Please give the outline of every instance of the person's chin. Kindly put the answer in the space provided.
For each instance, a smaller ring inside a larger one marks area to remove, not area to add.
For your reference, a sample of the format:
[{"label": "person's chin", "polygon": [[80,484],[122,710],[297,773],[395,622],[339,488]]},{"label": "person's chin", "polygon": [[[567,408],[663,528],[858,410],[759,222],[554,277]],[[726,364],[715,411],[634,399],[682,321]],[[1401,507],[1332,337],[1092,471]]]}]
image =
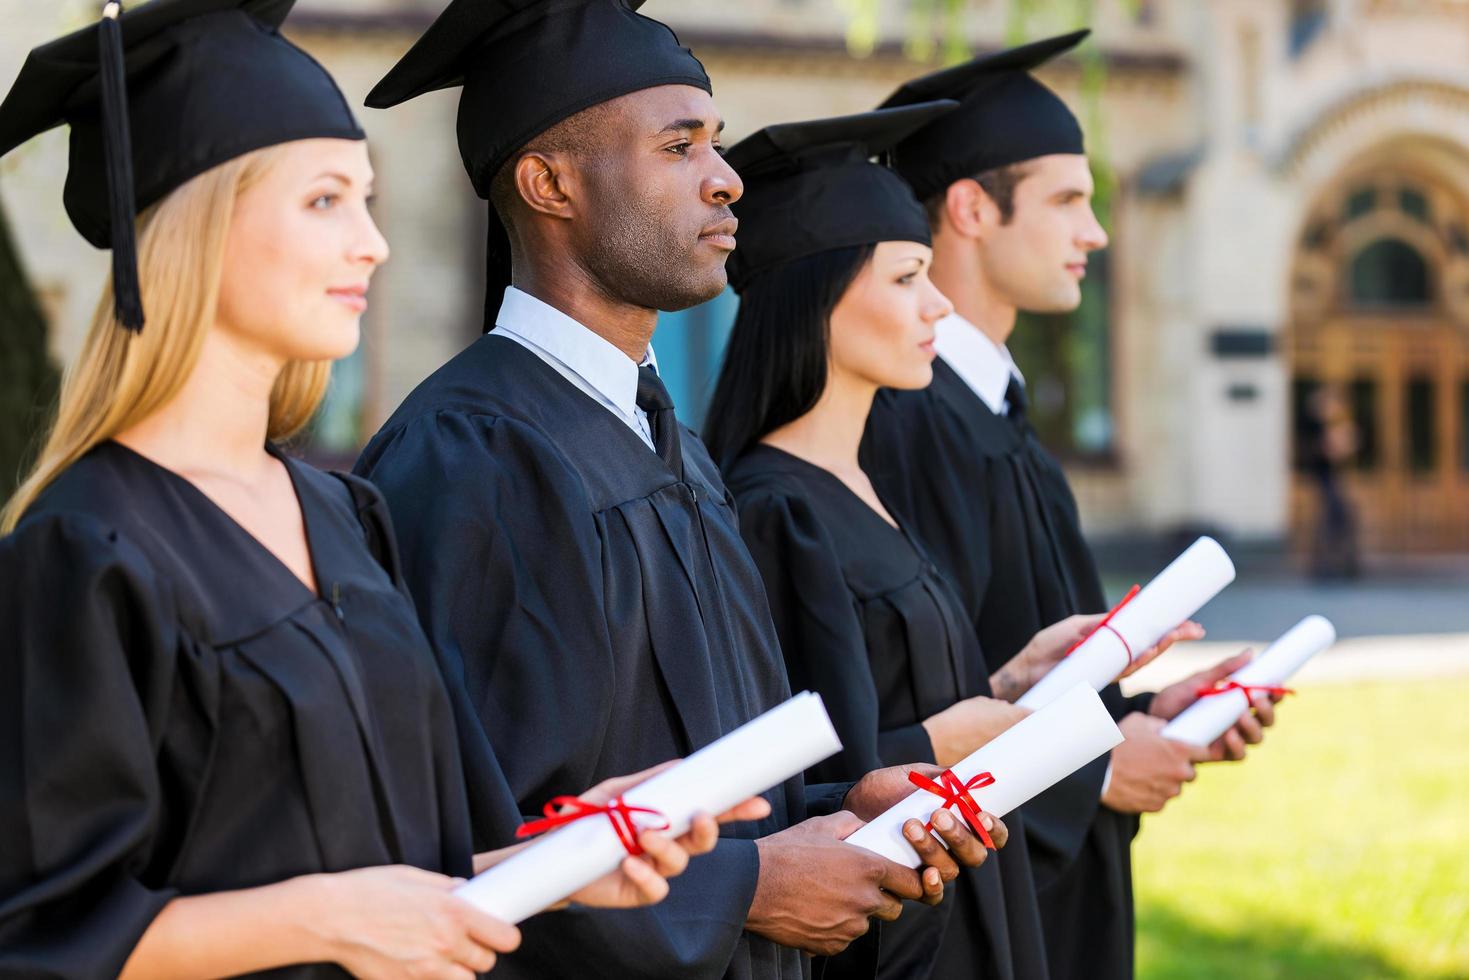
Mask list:
[{"label": "person's chin", "polygon": [[728,277],[722,260],[715,268],[703,267],[698,270],[698,274],[687,278],[680,289],[671,291],[664,303],[658,308],[666,312],[675,312],[697,306],[714,299],[722,293],[728,284]]},{"label": "person's chin", "polygon": [[916,363],[900,372],[896,371],[885,377],[876,379],[879,386],[899,390],[916,390],[928,387],[933,380],[933,370],[931,361],[926,360],[920,364]]},{"label": "person's chin", "polygon": [[1044,297],[1040,297],[1029,303],[1021,305],[1021,309],[1031,313],[1058,315],[1074,312],[1081,305],[1082,295],[1079,285],[1073,284],[1068,288],[1057,290],[1054,294]]},{"label": "person's chin", "polygon": [[334,311],[336,315],[324,317],[309,332],[301,336],[297,351],[293,353],[292,359],[303,361],[336,361],[350,356],[358,347],[361,337],[361,314],[339,311]]}]

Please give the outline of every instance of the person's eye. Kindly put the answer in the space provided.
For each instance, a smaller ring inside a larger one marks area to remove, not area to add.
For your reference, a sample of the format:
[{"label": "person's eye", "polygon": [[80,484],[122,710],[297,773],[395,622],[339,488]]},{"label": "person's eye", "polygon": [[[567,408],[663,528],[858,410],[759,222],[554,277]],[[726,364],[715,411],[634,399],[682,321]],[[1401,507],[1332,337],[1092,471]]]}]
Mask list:
[{"label": "person's eye", "polygon": [[691,143],[685,141],[666,148],[671,152],[681,156],[686,156]]},{"label": "person's eye", "polygon": [[313,210],[317,210],[321,211],[328,210],[335,206],[339,199],[339,195],[332,193],[328,193],[317,196],[310,202],[309,207]]},{"label": "person's eye", "polygon": [[915,272],[910,272],[900,277],[897,281],[899,284],[906,285],[911,285],[916,281],[917,273]]}]

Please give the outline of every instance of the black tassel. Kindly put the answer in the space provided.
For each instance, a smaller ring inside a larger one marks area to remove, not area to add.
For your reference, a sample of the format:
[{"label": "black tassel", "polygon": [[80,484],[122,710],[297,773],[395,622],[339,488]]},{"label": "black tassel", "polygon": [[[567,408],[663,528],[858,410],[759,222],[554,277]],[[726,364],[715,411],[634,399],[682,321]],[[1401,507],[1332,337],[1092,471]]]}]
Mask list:
[{"label": "black tassel", "polygon": [[486,289],[484,319],[482,332],[487,333],[496,327],[495,319],[503,302],[505,289],[512,284],[512,253],[507,229],[493,205],[488,206],[488,226],[486,256]]},{"label": "black tassel", "polygon": [[110,208],[115,314],[123,327],[139,333],[144,325],[137,256],[135,225],[136,212],[124,50],[120,22],[123,6],[114,0],[105,4],[99,28],[99,62],[106,171]]}]

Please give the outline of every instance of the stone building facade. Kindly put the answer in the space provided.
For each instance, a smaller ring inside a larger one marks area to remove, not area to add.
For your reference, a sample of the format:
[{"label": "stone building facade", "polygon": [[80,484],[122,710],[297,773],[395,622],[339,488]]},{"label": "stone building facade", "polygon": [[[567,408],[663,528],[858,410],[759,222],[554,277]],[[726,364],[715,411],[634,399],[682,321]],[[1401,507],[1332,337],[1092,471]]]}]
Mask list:
[{"label": "stone building facade", "polygon": [[[1438,550],[1469,548],[1469,3],[1448,0],[1096,0],[1094,40],[1103,69],[1100,83],[1083,84],[1084,62],[1072,57],[1046,69],[1045,76],[1083,115],[1094,155],[1115,179],[1108,217],[1112,239],[1089,319],[1023,325],[1016,343],[1048,430],[1069,460],[1089,527],[1099,535],[1157,534],[1195,526],[1263,542],[1305,541],[1314,518],[1315,493],[1303,468],[1301,415],[1318,383],[1337,385],[1356,419],[1359,448],[1348,479],[1371,549]],[[317,451],[346,458],[421,377],[480,333],[484,206],[470,191],[453,141],[457,94],[443,91],[389,112],[361,111],[379,175],[377,214],[395,254],[375,281],[362,352],[340,370]],[[837,0],[653,0],[646,9],[671,23],[707,64],[731,142],[769,122],[866,109],[923,66],[909,58],[917,0],[879,0],[874,49],[858,58],[848,46],[849,8]],[[60,205],[66,138],[58,131],[0,166],[0,193],[52,322],[57,357],[77,349],[106,263],[69,229]],[[443,0],[302,0],[287,27],[358,100],[428,22]],[[655,340],[679,401],[696,420],[710,385],[734,301],[664,318]],[[96,7],[80,0],[43,4],[0,0],[0,79],[12,79],[26,50]],[[970,0],[960,28],[972,50],[999,48],[1013,25],[1010,0]],[[1071,29],[1075,4],[1058,2],[1023,25],[1031,36]]]}]

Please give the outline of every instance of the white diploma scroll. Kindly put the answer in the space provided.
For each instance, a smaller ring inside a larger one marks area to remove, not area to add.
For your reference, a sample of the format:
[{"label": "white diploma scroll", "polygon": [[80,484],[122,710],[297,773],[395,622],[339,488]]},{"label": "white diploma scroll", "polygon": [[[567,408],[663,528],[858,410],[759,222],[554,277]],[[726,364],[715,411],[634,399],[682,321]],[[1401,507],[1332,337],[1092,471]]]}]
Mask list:
[{"label": "white diploma scroll", "polygon": [[[622,795],[626,805],[656,810],[662,818],[639,814],[634,817],[640,827],[669,824],[669,833],[676,836],[686,832],[695,813],[718,814],[798,774],[840,750],[841,744],[819,695],[806,691],[756,718]],[[593,814],[553,830],[528,847],[461,885],[455,893],[481,910],[508,923],[518,923],[564,899],[616,868],[628,854],[606,814]]]},{"label": "white diploma scroll", "polygon": [[[1019,722],[950,769],[964,783],[985,771],[993,775],[993,783],[970,790],[969,794],[982,810],[1000,818],[1123,741],[1123,736],[1094,690],[1082,683]],[[846,838],[847,842],[862,847],[908,867],[917,868],[921,860],[901,832],[903,824],[911,818],[926,823],[944,800],[927,790],[918,790]],[[949,811],[962,821],[958,806]]]},{"label": "white diploma scroll", "polygon": [[[1337,637],[1333,625],[1324,617],[1313,615],[1305,618],[1244,667],[1230,676],[1229,680],[1245,686],[1280,687],[1314,656],[1332,645]],[[1165,737],[1199,746],[1208,746],[1225,733],[1249,709],[1249,698],[1243,690],[1227,690],[1222,693],[1203,697],[1182,712],[1161,731]]]},{"label": "white diploma scroll", "polygon": [[1117,609],[1105,627],[1097,629],[1015,703],[1036,710],[1081,682],[1098,691],[1117,679],[1133,658],[1156,645],[1162,638],[1197,612],[1235,578],[1234,565],[1220,545],[1210,537],[1201,537],[1128,602]]}]

